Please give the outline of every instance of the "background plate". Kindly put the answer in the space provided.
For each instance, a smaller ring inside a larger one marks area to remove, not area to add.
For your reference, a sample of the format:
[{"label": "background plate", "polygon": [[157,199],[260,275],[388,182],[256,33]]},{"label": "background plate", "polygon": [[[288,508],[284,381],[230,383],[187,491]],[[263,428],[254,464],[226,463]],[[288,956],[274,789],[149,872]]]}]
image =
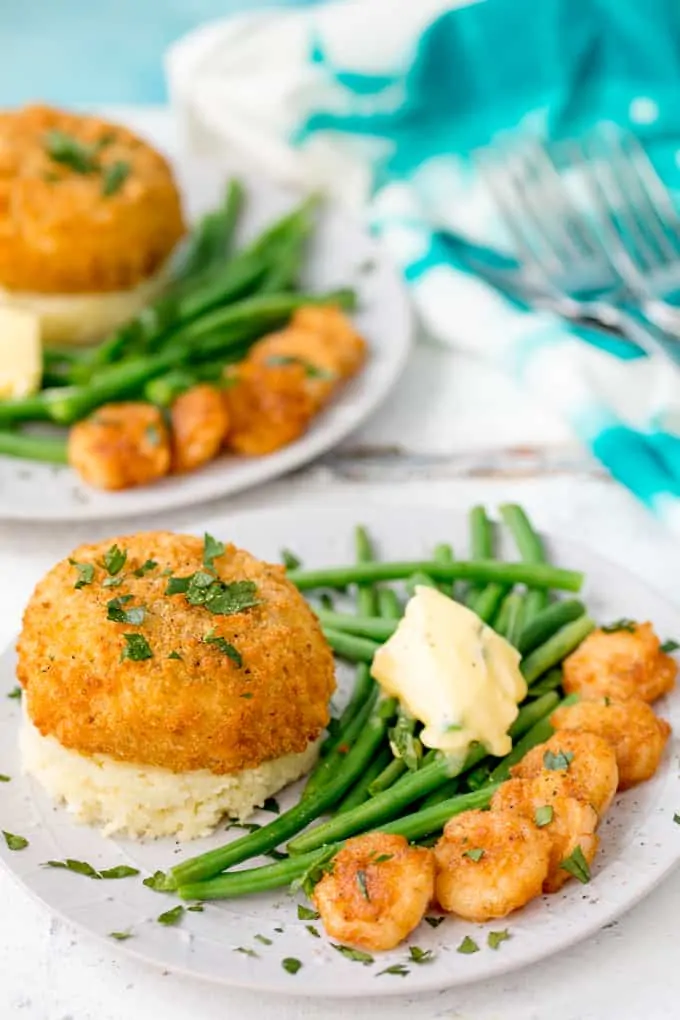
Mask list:
[{"label": "background plate", "polygon": [[[617,797],[601,828],[602,845],[588,886],[571,882],[558,894],[536,900],[521,912],[487,926],[449,918],[434,930],[424,923],[401,948],[378,956],[373,966],[363,966],[341,957],[324,937],[316,939],[296,916],[296,901],[286,891],[206,906],[204,913],[187,913],[178,928],[164,928],[154,918],[177,901],[146,889],[136,877],[118,881],[98,881],[40,866],[47,859],[73,857],[100,867],[132,862],[147,874],[225,841],[224,832],[182,847],[169,840],[141,844],[102,838],[95,830],[76,825],[64,810],[54,807],[31,779],[21,778],[16,746],[21,703],[0,696],[0,772],[11,776],[13,781],[0,785],[0,828],[28,837],[30,848],[12,853],[0,844],[0,858],[29,891],[60,915],[98,937],[130,928],[135,936],[124,943],[109,941],[110,951],[124,950],[166,969],[181,971],[215,982],[291,994],[341,997],[413,993],[463,984],[522,967],[571,945],[616,918],[652,889],[680,859],[680,826],[673,822],[680,805],[677,736],[672,738],[662,767],[652,781]],[[356,508],[322,512],[305,510],[265,512],[206,522],[201,529],[244,546],[261,557],[277,560],[282,547],[293,549],[309,567],[348,562],[352,559],[352,529],[357,520]],[[593,615],[604,622],[624,616],[652,620],[663,638],[680,633],[680,616],[673,606],[630,574],[561,538],[547,544],[554,563],[587,571],[585,598]],[[425,557],[436,541],[450,540],[460,556],[467,549],[466,520],[440,509],[416,510],[372,507],[362,515],[383,558]],[[410,965],[407,977],[377,974],[394,963],[407,961],[409,944],[435,951],[435,961],[421,966]],[[680,726],[680,697],[677,693],[657,706],[678,733]],[[0,662],[0,693],[14,686],[13,653],[7,652]],[[508,927],[512,937],[495,952],[486,946],[487,932]],[[468,934],[481,946],[475,955],[459,955],[455,949]],[[281,960],[292,955],[304,964],[295,977],[283,970]],[[283,808],[293,803],[294,790],[279,797]],[[510,543],[502,545],[508,559],[515,555]],[[258,943],[257,933],[271,940],[271,946]],[[256,820],[264,823],[274,817],[261,812]],[[238,952],[239,947],[255,951],[256,957]]]},{"label": "background plate", "polygon": [[[343,286],[356,286],[360,308],[352,316],[360,333],[367,339],[371,351],[364,370],[341,390],[335,400],[315,419],[307,432],[297,441],[269,455],[250,459],[224,455],[193,473],[167,477],[149,486],[109,493],[90,488],[69,468],[46,465],[0,456],[0,519],[53,521],[121,518],[191,505],[248,489],[299,467],[334,447],[375,411],[394,386],[406,362],[412,339],[412,316],[401,278],[366,229],[346,212],[328,205],[319,217],[307,262],[306,285],[315,292]],[[243,175],[247,193],[241,238],[248,239],[301,198],[262,179]],[[176,169],[189,219],[194,219],[219,203],[226,176],[215,167],[179,165]]]}]

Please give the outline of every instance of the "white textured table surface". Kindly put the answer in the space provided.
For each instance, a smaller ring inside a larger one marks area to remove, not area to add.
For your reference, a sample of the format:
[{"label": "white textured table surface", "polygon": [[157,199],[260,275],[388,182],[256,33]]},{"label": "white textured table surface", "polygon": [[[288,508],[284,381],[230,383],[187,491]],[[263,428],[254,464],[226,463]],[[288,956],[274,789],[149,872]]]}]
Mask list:
[{"label": "white textured table surface", "polygon": [[[492,369],[445,351],[421,345],[405,378],[387,406],[339,451],[307,471],[224,503],[145,520],[56,527],[0,525],[0,645],[12,640],[19,625],[22,607],[39,575],[80,541],[143,527],[192,528],[211,515],[300,502],[322,505],[352,504],[359,520],[367,501],[441,505],[464,509],[473,502],[521,501],[542,529],[569,535],[639,573],[671,598],[678,599],[678,551],[629,495],[600,477],[599,472],[569,441],[558,421],[531,405]],[[463,1020],[591,1020],[670,1020],[678,1015],[680,972],[677,966],[677,918],[680,914],[680,873],[618,923],[560,957],[494,982],[428,997],[338,1003],[264,997],[218,989],[150,969],[56,921],[0,871],[0,1020],[146,1020],[150,1016],[173,1020],[216,1020],[234,1016],[248,1020],[305,1020],[312,1017],[459,1018]],[[170,148],[173,138],[163,115],[126,116]]]}]

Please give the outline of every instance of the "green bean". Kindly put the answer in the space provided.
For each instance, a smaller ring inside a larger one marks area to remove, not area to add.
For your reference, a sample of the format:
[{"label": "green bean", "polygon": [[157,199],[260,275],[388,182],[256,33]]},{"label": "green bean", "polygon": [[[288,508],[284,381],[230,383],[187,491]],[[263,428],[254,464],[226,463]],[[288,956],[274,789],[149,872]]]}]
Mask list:
[{"label": "green bean", "polygon": [[[369,794],[373,796],[387,789],[408,770],[418,768],[422,755],[422,745],[413,736],[416,728],[417,720],[401,706],[394,728],[389,731],[390,745],[394,755],[393,759],[375,779],[369,788]],[[410,763],[404,751],[404,746],[407,752],[412,752],[413,758]]]},{"label": "green bean", "polygon": [[67,443],[65,439],[30,435],[21,432],[0,430],[0,454],[20,458],[54,464],[68,464]]},{"label": "green bean", "polygon": [[489,623],[495,616],[507,592],[507,586],[492,582],[484,587],[478,592],[470,603],[470,607],[484,622]]},{"label": "green bean", "polygon": [[[378,604],[376,591],[372,585],[359,585],[357,595],[357,609],[359,617],[375,617],[378,611]],[[373,550],[366,529],[358,525],[355,530],[355,557],[357,563],[370,563],[374,560]]]},{"label": "green bean", "polygon": [[316,766],[309,775],[302,794],[303,798],[311,796],[330,779],[345,757],[365,726],[378,698],[378,690],[374,683],[368,690],[363,702],[357,705],[356,711],[339,729],[324,757],[320,759]]},{"label": "green bean", "polygon": [[537,682],[531,685],[528,696],[534,698],[538,698],[549,692],[555,691],[562,686],[563,677],[561,668],[557,667],[550,670]]},{"label": "green bean", "polygon": [[[545,550],[541,539],[535,531],[524,510],[516,504],[503,504],[499,509],[502,519],[510,531],[518,548],[521,557],[524,562],[538,564],[546,562]],[[524,609],[524,624],[528,623],[532,618],[548,604],[548,592],[541,590],[533,590],[528,592]]]},{"label": "green bean", "polygon": [[465,775],[465,783],[468,790],[472,791],[480,789],[488,782],[492,769],[490,761],[485,761]]},{"label": "green bean", "polygon": [[510,643],[516,647],[519,637],[523,615],[524,601],[526,596],[512,590],[504,599],[494,623],[494,629]]},{"label": "green bean", "polygon": [[418,570],[414,572],[410,577],[406,579],[405,586],[407,594],[411,597],[415,594],[415,590],[417,586],[421,586],[433,588],[439,588],[438,584],[426,572]]},{"label": "green bean", "polygon": [[510,752],[491,772],[489,778],[490,782],[502,782],[509,778],[511,768],[521,760],[527,752],[537,745],[546,741],[553,734],[553,729],[550,723],[549,716],[545,716],[534,725],[515,745]]},{"label": "green bean", "polygon": [[335,815],[349,811],[366,801],[369,797],[369,787],[373,781],[394,758],[391,750],[388,746],[383,748],[368,766],[363,774],[335,808]]},{"label": "green bean", "polygon": [[522,655],[526,655],[550,638],[558,629],[585,614],[587,608],[580,600],[566,600],[553,603],[535,615],[531,621],[522,629],[517,646]]},{"label": "green bean", "polygon": [[380,617],[386,620],[400,620],[403,614],[401,605],[395,592],[390,588],[386,587],[378,588],[378,605]]},{"label": "green bean", "polygon": [[274,821],[258,830],[223,846],[188,860],[174,867],[170,873],[177,888],[208,879],[228,868],[275,848],[308,825],[339,800],[363,772],[378,746],[383,742],[389,722],[396,709],[395,699],[386,699],[375,707],[358,738],[333,776],[312,796],[305,798],[288,811],[278,816]]},{"label": "green bean", "polygon": [[[433,557],[436,562],[448,564],[452,563],[455,559],[453,550],[450,544],[446,543],[439,543],[435,548],[433,552]],[[440,591],[450,597],[454,597],[454,585],[441,582],[438,586]]]},{"label": "green bean", "polygon": [[423,809],[379,827],[379,831],[389,834],[403,835],[408,841],[414,841],[441,830],[449,819],[460,813],[487,807],[500,784],[496,783],[481,790],[455,796],[436,805]]},{"label": "green bean", "polygon": [[505,584],[525,584],[536,587],[561,589],[578,592],[583,584],[583,576],[581,572],[554,567],[548,564],[504,563],[486,560],[461,561],[457,560],[451,564],[423,561],[380,562],[339,567],[329,567],[312,570],[294,570],[288,572],[288,579],[302,591],[321,587],[342,588],[354,583],[365,583],[405,579],[418,570],[428,574],[436,581],[465,580],[479,582],[496,581]]},{"label": "green bean", "polygon": [[369,638],[373,641],[382,643],[392,635],[398,626],[398,621],[386,619],[376,616],[364,616],[360,615],[354,616],[320,608],[315,608],[315,612],[323,628],[329,628],[336,631],[340,631],[359,636]]},{"label": "green bean", "polygon": [[[492,526],[484,507],[477,505],[470,510],[468,516],[469,522],[471,558],[475,560],[492,560],[494,555]],[[469,607],[474,609],[474,604],[482,589],[479,584],[471,584],[466,594],[465,602]]]},{"label": "green bean", "polygon": [[369,796],[372,797],[388,789],[403,775],[408,771],[406,763],[401,758],[392,756],[391,760],[374,780],[369,787]]},{"label": "green bean", "polygon": [[223,203],[215,210],[204,216],[190,235],[188,244],[182,260],[180,282],[184,284],[197,274],[225,261],[230,253],[238,220],[243,204],[245,195],[242,184],[237,179],[231,179],[228,183]]},{"label": "green bean", "polygon": [[459,792],[461,784],[461,777],[456,777],[449,780],[433,791],[421,802],[420,809],[426,809],[449,799]]},{"label": "green bean", "polygon": [[342,631],[324,627],[322,632],[330,646],[336,654],[351,661],[370,664],[376,652],[380,646],[377,642]]},{"label": "green bean", "polygon": [[521,661],[520,668],[529,686],[544,673],[561,662],[576,649],[595,627],[593,620],[587,616],[582,616],[560,629],[551,637]]}]

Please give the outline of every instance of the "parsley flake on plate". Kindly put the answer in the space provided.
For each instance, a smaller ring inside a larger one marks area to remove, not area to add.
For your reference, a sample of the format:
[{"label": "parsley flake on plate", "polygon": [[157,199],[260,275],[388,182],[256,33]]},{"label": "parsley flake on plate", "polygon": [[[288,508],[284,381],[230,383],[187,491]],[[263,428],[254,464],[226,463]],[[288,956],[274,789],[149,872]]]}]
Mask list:
[{"label": "parsley flake on plate", "polygon": [[375,961],[372,955],[364,951],[340,944],[331,943],[332,947],[342,955],[351,961],[360,963],[365,966],[372,965]]},{"label": "parsley flake on plate", "polygon": [[70,558],[68,561],[71,566],[75,567],[78,576],[73,588],[77,590],[89,585],[94,581],[95,569],[93,564],[89,563],[78,562]]},{"label": "parsley flake on plate", "polygon": [[11,777],[7,775],[3,774],[0,774],[0,783],[7,783],[11,781]]},{"label": "parsley flake on plate", "polygon": [[17,700],[21,699],[22,695],[22,689],[20,686],[16,686],[6,695],[10,699]]},{"label": "parsley flake on plate", "polygon": [[567,771],[574,757],[574,753],[569,751],[565,752],[561,750],[556,754],[548,750],[544,753],[543,762],[546,769],[554,771]]},{"label": "parsley flake on plate", "polygon": [[283,564],[287,570],[294,570],[300,568],[302,564],[298,556],[290,550],[284,548],[281,550],[280,557]]},{"label": "parsley flake on plate", "polygon": [[297,909],[297,916],[299,920],[315,920],[319,919],[320,915],[317,911],[309,908],[302,904],[298,904]]},{"label": "parsley flake on plate", "polygon": [[106,879],[118,879],[135,876],[139,874],[139,870],[135,868],[124,865],[116,866],[112,868],[101,870],[97,870],[87,862],[73,859],[66,859],[62,861],[56,860],[49,860],[43,865],[46,867],[68,870],[74,873],[97,880]]},{"label": "parsley flake on plate", "polygon": [[132,661],[142,661],[153,657],[153,653],[147,641],[143,635],[133,633],[127,634],[122,634],[126,644],[121,653],[120,661],[124,661],[128,659]]},{"label": "parsley flake on plate", "polygon": [[667,639],[660,647],[660,651],[666,654],[672,653],[680,649],[680,643],[673,639]]},{"label": "parsley flake on plate", "polygon": [[573,852],[566,858],[560,862],[560,867],[569,873],[583,884],[587,884],[591,879],[590,868],[581,848],[578,844]]},{"label": "parsley flake on plate", "polygon": [[319,931],[314,925],[309,924],[305,926],[307,931],[312,935],[317,938],[321,938]]},{"label": "parsley flake on plate", "polygon": [[673,816],[673,822],[677,824],[680,824],[680,814],[676,812]]},{"label": "parsley flake on plate", "polygon": [[433,961],[435,957],[433,950],[424,950],[417,946],[410,946],[409,949],[410,958],[411,962],[418,964],[425,964]]},{"label": "parsley flake on plate", "polygon": [[465,936],[465,937],[457,948],[457,952],[465,955],[469,955],[479,951],[479,945],[469,936]]},{"label": "parsley flake on plate", "polygon": [[186,908],[188,912],[204,912],[204,905],[201,903],[196,903]]},{"label": "parsley flake on plate", "polygon": [[254,958],[258,958],[258,955],[253,949],[245,947],[235,947],[233,951],[238,952],[244,955]]},{"label": "parsley flake on plate", "polygon": [[129,162],[121,160],[117,160],[107,165],[102,172],[102,196],[109,197],[113,195],[121,189],[131,172],[131,166]]},{"label": "parsley flake on plate", "polygon": [[436,928],[445,921],[445,916],[425,916],[424,920],[431,928]]},{"label": "parsley flake on plate", "polygon": [[186,909],[183,905],[177,905],[157,917],[158,923],[168,926],[175,926],[181,921]]},{"label": "parsley flake on plate", "polygon": [[144,879],[142,884],[147,887],[159,892],[166,892],[174,890],[174,882],[170,875],[158,869],[154,874]]},{"label": "parsley flake on plate", "polygon": [[129,930],[125,931],[113,931],[109,933],[109,937],[119,941],[124,941],[132,937],[133,937],[133,933]]},{"label": "parsley flake on plate", "polygon": [[290,975],[296,975],[303,965],[301,961],[295,958],[287,957],[282,960],[282,966]]},{"label": "parsley flake on plate", "polygon": [[269,946],[273,944],[272,940],[261,934],[256,934],[254,937],[255,940],[266,946]]},{"label": "parsley flake on plate", "polygon": [[10,833],[4,830],[1,830],[7,847],[10,851],[19,851],[24,849],[29,846],[29,842],[25,837]]},{"label": "parsley flake on plate", "polygon": [[384,975],[406,976],[410,973],[403,963],[397,963],[386,968],[377,973],[376,977]]},{"label": "parsley flake on plate", "polygon": [[497,931],[492,931],[488,933],[487,940],[487,945],[493,950],[497,950],[502,942],[510,939],[511,937],[508,929]]},{"label": "parsley flake on plate", "polygon": [[537,808],[534,814],[534,821],[537,827],[541,828],[551,823],[554,816],[554,809],[552,805],[544,805]]}]

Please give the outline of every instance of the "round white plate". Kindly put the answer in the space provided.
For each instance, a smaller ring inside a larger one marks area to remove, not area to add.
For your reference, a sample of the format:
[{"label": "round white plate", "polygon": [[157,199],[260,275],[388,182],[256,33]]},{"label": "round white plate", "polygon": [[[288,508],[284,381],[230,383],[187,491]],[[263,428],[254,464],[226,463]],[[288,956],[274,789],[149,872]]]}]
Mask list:
[{"label": "round white plate", "polygon": [[[471,982],[521,967],[567,947],[612,921],[652,889],[680,859],[680,825],[673,822],[680,805],[677,734],[671,741],[662,767],[652,781],[617,797],[601,828],[602,845],[588,886],[571,881],[560,893],[536,900],[519,913],[488,926],[448,918],[434,930],[424,922],[404,945],[365,966],[342,957],[323,934],[317,939],[297,917],[296,904],[305,901],[284,891],[239,900],[207,904],[203,913],[186,913],[178,928],[165,928],[154,919],[177,902],[175,897],[154,893],[141,884],[141,877],[104,882],[41,866],[47,859],[77,858],[100,868],[131,862],[147,875],[231,838],[223,833],[181,847],[169,840],[141,844],[102,838],[95,830],[75,824],[63,809],[55,808],[32,780],[22,778],[15,744],[21,705],[0,695],[0,772],[12,776],[11,782],[0,784],[0,828],[29,838],[29,848],[11,853],[0,839],[0,858],[26,888],[54,911],[104,940],[111,931],[131,930],[134,936],[122,943],[107,939],[110,952],[127,951],[166,969],[182,971],[215,982],[299,995],[357,996],[417,993]],[[277,560],[282,547],[293,549],[309,567],[352,561],[352,529],[359,515],[376,539],[381,558],[425,557],[437,540],[451,540],[460,556],[467,547],[465,519],[441,510],[412,510],[387,507],[367,510],[265,512],[206,522],[206,531],[246,547],[261,557]],[[564,539],[548,542],[553,562],[587,571],[585,598],[594,617],[605,622],[623,616],[652,620],[662,637],[680,635],[680,613],[660,596],[626,572]],[[680,696],[675,695],[656,707],[680,733]],[[0,692],[14,685],[12,652],[0,660]],[[408,962],[408,945],[434,951],[434,961],[420,966]],[[494,951],[487,946],[488,931],[508,928],[511,938]],[[467,934],[481,947],[474,955],[460,955],[456,950]],[[300,959],[303,967],[293,976],[281,967],[285,957]],[[406,977],[378,973],[396,963],[406,963]],[[278,798],[284,808],[294,803],[295,791],[288,791]],[[260,812],[255,821],[266,822],[274,816]],[[508,557],[515,555],[509,543],[503,549]]]},{"label": "round white plate", "polygon": [[[334,447],[375,411],[395,384],[405,364],[412,340],[412,318],[406,291],[400,277],[375,241],[345,212],[329,205],[320,215],[308,258],[305,282],[311,291],[318,292],[344,286],[356,287],[360,304],[353,318],[358,330],[367,340],[371,352],[362,373],[348,383],[299,440],[268,456],[249,458],[226,455],[189,474],[168,477],[148,486],[110,493],[88,487],[70,468],[46,465],[0,456],[0,519],[54,521],[120,518],[192,505],[245,490],[297,468]],[[242,237],[247,240],[301,198],[264,180],[248,177]],[[226,178],[213,168],[178,168],[189,216],[192,220],[217,204]]]}]

